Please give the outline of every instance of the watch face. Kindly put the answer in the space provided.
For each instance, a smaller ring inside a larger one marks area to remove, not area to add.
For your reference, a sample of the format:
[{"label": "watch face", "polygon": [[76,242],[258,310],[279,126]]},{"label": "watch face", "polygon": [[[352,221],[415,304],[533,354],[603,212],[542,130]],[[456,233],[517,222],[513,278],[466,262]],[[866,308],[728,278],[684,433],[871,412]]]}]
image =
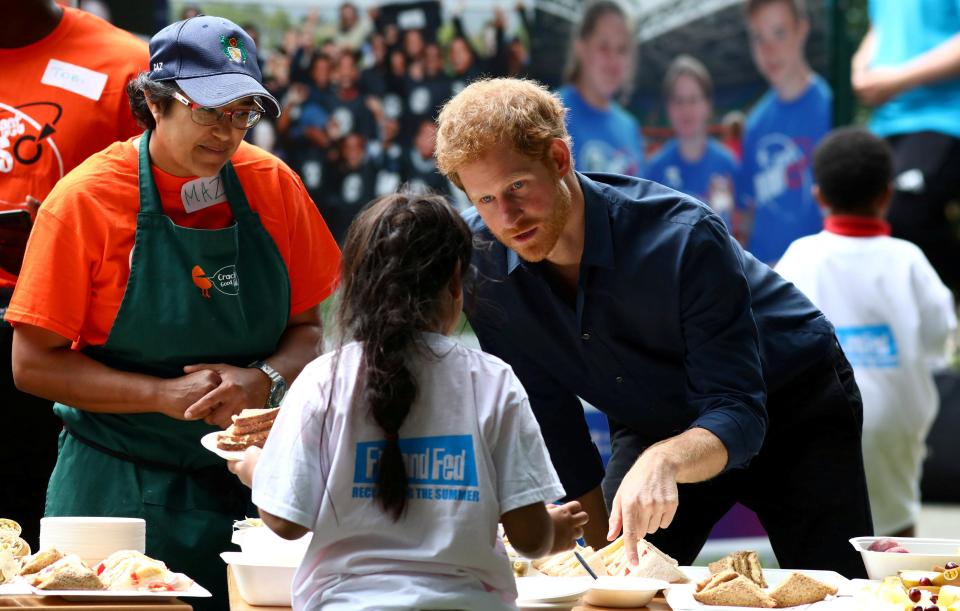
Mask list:
[{"label": "watch face", "polygon": [[286,387],[284,380],[274,380],[271,386],[269,401],[271,406],[275,407],[279,406],[285,393]]}]

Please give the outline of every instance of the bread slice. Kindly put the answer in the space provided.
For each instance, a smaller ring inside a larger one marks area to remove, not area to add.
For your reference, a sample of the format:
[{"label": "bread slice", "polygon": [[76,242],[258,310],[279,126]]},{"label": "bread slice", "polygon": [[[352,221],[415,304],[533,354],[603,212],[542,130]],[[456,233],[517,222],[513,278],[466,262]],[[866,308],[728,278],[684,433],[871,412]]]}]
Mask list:
[{"label": "bread slice", "polygon": [[672,583],[686,583],[690,580],[686,576],[678,567],[678,562],[674,559],[660,550],[655,546],[645,540],[638,540],[638,567],[629,567],[629,572],[631,576],[659,579]]},{"label": "bread slice", "polygon": [[47,567],[64,557],[64,554],[55,548],[52,547],[41,551],[25,559],[25,563],[21,570],[21,575],[29,575],[37,573]]},{"label": "bread slice", "polygon": [[718,577],[715,581],[693,595],[695,599],[705,605],[766,608],[773,608],[777,606],[776,601],[767,594],[756,584],[748,578],[733,571],[725,571],[722,579]]},{"label": "bread slice", "polygon": [[241,411],[239,415],[232,415],[234,434],[243,435],[271,428],[280,408],[269,408],[267,409],[245,409]]},{"label": "bread slice", "polygon": [[776,601],[778,607],[790,607],[818,602],[824,599],[829,595],[836,595],[838,589],[801,573],[794,572],[768,594]]},{"label": "bread slice", "polygon": [[75,555],[67,555],[35,574],[32,583],[37,589],[52,590],[104,590],[104,585],[93,571],[88,567]]},{"label": "bread slice", "polygon": [[696,584],[695,592],[699,592],[711,588],[721,583],[735,579],[738,574],[731,569],[727,569],[707,577]]},{"label": "bread slice", "polygon": [[262,448],[267,440],[270,430],[265,430],[245,435],[233,436],[227,435],[226,432],[220,434],[217,439],[217,447],[222,450],[229,451],[242,451],[249,447],[254,446]]},{"label": "bread slice", "polygon": [[746,577],[762,588],[766,588],[767,586],[757,554],[753,551],[737,551],[708,565],[711,573],[716,574],[726,570],[732,570]]},{"label": "bread slice", "polygon": [[604,557],[600,551],[597,551],[584,557],[585,560],[590,567],[598,577],[603,576],[608,576],[609,574],[606,566]]}]

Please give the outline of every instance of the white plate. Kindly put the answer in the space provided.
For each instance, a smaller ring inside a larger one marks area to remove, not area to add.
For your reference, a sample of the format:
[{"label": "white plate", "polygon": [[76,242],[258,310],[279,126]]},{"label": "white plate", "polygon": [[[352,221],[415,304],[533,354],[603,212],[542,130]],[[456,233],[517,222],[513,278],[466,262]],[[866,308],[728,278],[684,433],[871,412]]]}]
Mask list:
[{"label": "white plate", "polygon": [[[791,573],[798,572],[838,589],[838,596],[852,596],[855,589],[850,581],[845,577],[835,571],[802,569],[798,570],[784,569],[768,569],[764,568],[763,574],[769,588],[774,588],[787,578]],[[706,578],[710,573],[708,567],[696,566],[680,566],[681,571],[695,584]]]},{"label": "white plate", "polygon": [[228,461],[239,461],[243,459],[245,451],[229,451],[223,450],[217,447],[217,441],[218,435],[223,431],[215,431],[210,433],[209,433],[201,438],[201,443],[203,447],[224,459]]},{"label": "white plate", "polygon": [[574,601],[578,601],[585,592],[590,589],[593,580],[589,577],[562,577],[534,576],[532,577],[520,577],[516,579],[518,594],[517,604],[522,607],[529,603],[556,603]]},{"label": "white plate", "polygon": [[160,599],[168,599],[190,597],[212,597],[211,593],[200,585],[194,582],[187,591],[163,591],[159,592],[139,591],[84,590],[44,590],[29,586],[29,592],[39,596],[59,596],[69,601],[124,601],[128,602],[137,601],[148,601]]},{"label": "white plate", "polygon": [[[666,600],[671,609],[677,611],[764,611],[764,608],[750,607],[714,606],[702,604],[693,597],[696,588],[696,584],[678,584],[670,587],[666,593]],[[789,607],[790,611],[822,611],[850,609],[852,598],[829,597],[828,599],[814,604]]]},{"label": "white plate", "polygon": [[584,602],[597,607],[624,608],[637,608],[646,606],[658,592],[671,586],[667,581],[649,578],[626,576],[600,576],[597,580],[591,583],[591,588],[583,597]]}]

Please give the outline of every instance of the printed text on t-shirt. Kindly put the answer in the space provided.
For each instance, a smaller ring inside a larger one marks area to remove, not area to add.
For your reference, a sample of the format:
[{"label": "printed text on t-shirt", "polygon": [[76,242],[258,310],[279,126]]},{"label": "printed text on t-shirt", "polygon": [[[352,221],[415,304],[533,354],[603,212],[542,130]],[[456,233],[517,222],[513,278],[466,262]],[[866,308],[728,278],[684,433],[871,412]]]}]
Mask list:
[{"label": "printed text on t-shirt", "polygon": [[[444,500],[479,501],[478,476],[472,435],[452,435],[444,436],[400,439],[399,444],[411,488],[410,498],[430,500]],[[374,494],[374,487],[377,480],[380,458],[386,442],[380,441],[357,442],[356,449],[353,498],[371,498]]]}]

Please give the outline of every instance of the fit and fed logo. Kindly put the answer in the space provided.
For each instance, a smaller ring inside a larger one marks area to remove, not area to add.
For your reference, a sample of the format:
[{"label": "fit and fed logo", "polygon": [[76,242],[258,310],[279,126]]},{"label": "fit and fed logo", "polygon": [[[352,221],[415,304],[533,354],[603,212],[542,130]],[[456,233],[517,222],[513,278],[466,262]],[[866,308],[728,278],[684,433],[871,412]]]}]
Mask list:
[{"label": "fit and fed logo", "polygon": [[[477,470],[472,435],[454,435],[403,439],[398,440],[410,486],[410,498],[432,501],[457,501],[478,502],[480,498]],[[352,498],[370,498],[374,497],[379,468],[379,460],[386,442],[382,441],[357,442]]]}]

